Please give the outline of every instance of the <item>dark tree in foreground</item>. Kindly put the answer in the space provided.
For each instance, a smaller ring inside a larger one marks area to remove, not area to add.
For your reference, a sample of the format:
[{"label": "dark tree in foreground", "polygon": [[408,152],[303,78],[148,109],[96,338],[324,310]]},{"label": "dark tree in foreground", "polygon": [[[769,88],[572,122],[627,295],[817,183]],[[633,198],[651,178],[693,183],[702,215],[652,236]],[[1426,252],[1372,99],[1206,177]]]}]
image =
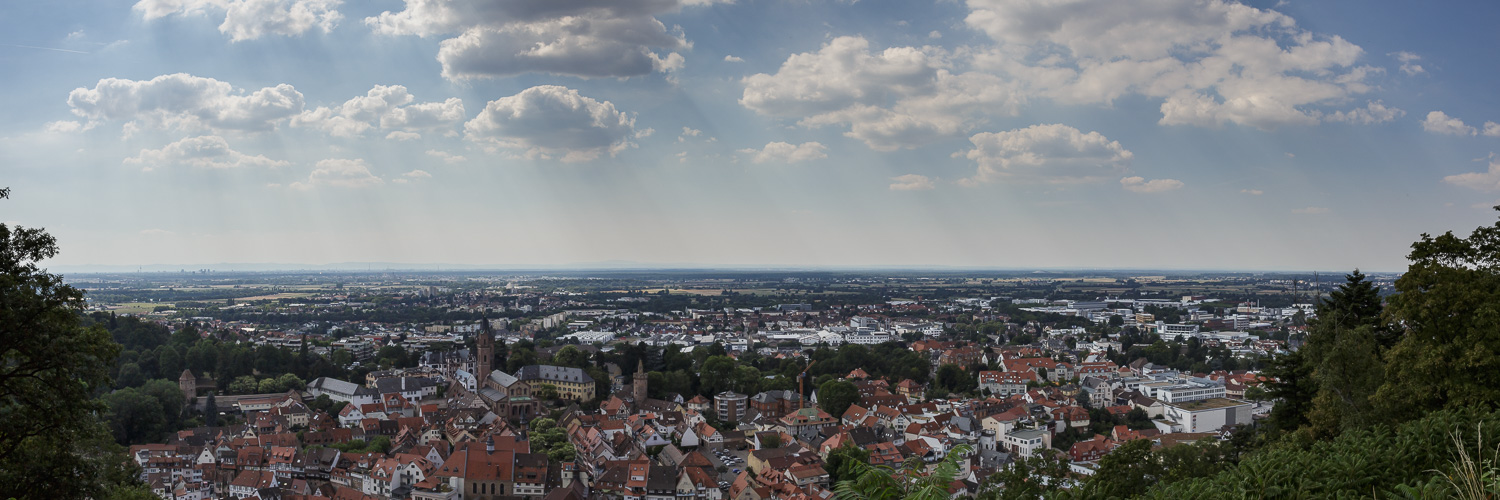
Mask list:
[{"label": "dark tree in foreground", "polygon": [[[97,416],[107,408],[93,397],[111,387],[108,371],[120,349],[103,327],[82,328],[79,313],[84,305],[83,292],[63,283],[62,277],[41,270],[36,263],[57,255],[56,240],[41,229],[0,225],[0,498],[118,498],[125,495],[111,484],[126,480],[120,472],[122,459]],[[9,189],[0,189],[0,199],[8,198]]]}]

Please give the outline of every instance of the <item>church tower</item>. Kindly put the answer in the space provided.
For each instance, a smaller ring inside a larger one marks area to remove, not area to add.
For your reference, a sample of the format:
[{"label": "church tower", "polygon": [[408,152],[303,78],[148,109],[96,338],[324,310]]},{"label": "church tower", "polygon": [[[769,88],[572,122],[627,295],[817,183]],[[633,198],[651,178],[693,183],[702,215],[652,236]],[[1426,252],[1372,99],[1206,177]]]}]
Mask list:
[{"label": "church tower", "polygon": [[494,356],[493,340],[490,324],[487,318],[483,318],[481,324],[481,331],[476,341],[476,373],[473,374],[481,386],[491,373]]},{"label": "church tower", "polygon": [[647,375],[644,369],[644,365],[643,360],[638,360],[638,367],[633,377],[633,394],[634,402],[638,407],[646,401],[647,397]]}]

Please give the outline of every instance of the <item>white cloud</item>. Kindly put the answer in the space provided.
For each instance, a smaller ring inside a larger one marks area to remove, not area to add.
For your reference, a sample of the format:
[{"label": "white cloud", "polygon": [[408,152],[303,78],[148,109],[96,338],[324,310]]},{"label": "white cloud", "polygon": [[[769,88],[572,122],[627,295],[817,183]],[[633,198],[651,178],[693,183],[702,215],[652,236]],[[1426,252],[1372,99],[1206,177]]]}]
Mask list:
[{"label": "white cloud", "polygon": [[751,148],[738,150],[741,153],[754,155],[752,161],[756,163],[776,162],[785,163],[794,163],[827,158],[827,148],[819,142],[807,142],[796,145],[784,142],[771,142],[759,150]]},{"label": "white cloud", "polygon": [[701,134],[701,130],[695,129],[688,127],[683,127],[683,131],[677,139],[677,142],[684,142],[688,140],[688,138],[697,137]]},{"label": "white cloud", "polygon": [[[444,77],[453,80],[498,77],[535,72],[585,77],[628,77],[680,69],[685,59],[677,51],[692,48],[682,33],[670,30],[653,16],[678,10],[684,3],[677,0],[572,0],[568,1],[406,0],[404,11],[388,12],[364,20],[375,32],[387,35],[415,35],[425,37],[443,37],[438,55]],[[710,2],[699,0],[688,4],[705,5]]]},{"label": "white cloud", "polygon": [[563,161],[589,161],[607,153],[612,156],[625,148],[635,146],[629,141],[636,133],[633,116],[617,110],[613,103],[582,96],[575,90],[564,87],[547,85],[529,88],[517,94],[492,101],[473,119],[465,124],[466,137],[470,140],[493,147],[525,150],[528,156],[546,159],[561,154]]},{"label": "white cloud", "polygon": [[893,182],[889,185],[889,189],[893,191],[911,191],[932,190],[935,186],[932,180],[926,176],[915,174],[906,174],[892,178]]},{"label": "white cloud", "polygon": [[997,133],[978,133],[969,138],[975,149],[956,153],[978,163],[975,176],[961,181],[968,186],[1002,180],[1029,182],[1065,183],[1099,181],[1125,172],[1133,154],[1122,147],[1118,141],[1111,141],[1097,132],[1083,133],[1075,128],[1060,124],[1046,124]]},{"label": "white cloud", "polygon": [[447,163],[456,163],[466,161],[466,158],[462,156],[438,150],[429,150],[424,153],[430,156],[440,159]]},{"label": "white cloud", "polygon": [[327,159],[318,161],[306,182],[294,182],[288,186],[293,189],[306,190],[320,187],[359,188],[375,186],[383,184],[384,180],[370,172],[368,165],[363,159]]},{"label": "white cloud", "polygon": [[1423,129],[1429,132],[1444,134],[1459,135],[1476,135],[1477,131],[1475,128],[1467,125],[1461,120],[1457,118],[1448,116],[1443,111],[1431,111],[1422,122]]},{"label": "white cloud", "polygon": [[864,141],[872,149],[889,150],[914,147],[967,132],[993,114],[1015,114],[1021,98],[1014,92],[1014,85],[995,76],[975,72],[956,74],[949,71],[948,53],[937,47],[893,47],[873,52],[868,41],[860,37],[839,37],[828,42],[817,52],[790,55],[775,74],[756,74],[745,78],[741,105],[764,115],[797,118],[802,126],[848,125],[849,131],[844,135]]},{"label": "white cloud", "polygon": [[936,30],[932,30],[934,31],[929,32],[928,37],[930,39],[942,39],[942,33]]},{"label": "white cloud", "polygon": [[77,88],[70,93],[67,101],[75,115],[88,119],[90,125],[106,121],[125,121],[129,127],[135,121],[162,128],[265,131],[273,130],[280,121],[301,113],[304,107],[303,95],[288,83],[263,88],[247,94],[227,83],[213,79],[178,73],[141,81],[113,78],[101,79],[93,89]]},{"label": "white cloud", "polygon": [[413,182],[431,178],[432,174],[420,169],[416,169],[409,172],[402,174],[401,177],[393,180],[394,183],[403,184],[408,184]]},{"label": "white cloud", "polygon": [[1243,189],[1239,192],[1246,194],[1257,196],[1263,195],[1264,191],[1257,189]]},{"label": "white cloud", "polygon": [[393,131],[384,136],[388,140],[403,141],[416,140],[421,138],[421,135],[418,133],[402,131]]},{"label": "white cloud", "polygon": [[1293,208],[1292,213],[1299,214],[1322,214],[1327,213],[1331,210],[1325,207],[1310,206],[1302,208],[1294,209]]},{"label": "white cloud", "polygon": [[1366,108],[1355,108],[1348,111],[1337,111],[1327,116],[1326,121],[1339,121],[1360,124],[1371,124],[1388,122],[1405,115],[1405,111],[1398,108],[1386,107],[1383,101],[1368,101]]},{"label": "white cloud", "polygon": [[55,133],[71,133],[80,131],[85,129],[84,125],[78,121],[68,120],[63,120],[45,123],[43,128],[45,131]]},{"label": "white cloud", "polygon": [[1483,135],[1493,137],[1500,137],[1500,123],[1490,121],[1485,123],[1482,133]]},{"label": "white cloud", "polygon": [[337,9],[342,0],[140,0],[132,9],[142,13],[144,19],[148,21],[172,15],[196,16],[223,11],[224,19],[217,29],[235,42],[256,39],[266,35],[297,36],[315,28],[329,33],[343,16]]},{"label": "white cloud", "polygon": [[1172,179],[1161,179],[1147,180],[1139,176],[1129,176],[1121,179],[1120,182],[1123,188],[1132,192],[1149,194],[1170,191],[1182,188],[1185,185],[1180,181]]},{"label": "white cloud", "polygon": [[[451,130],[466,118],[462,101],[457,98],[450,98],[442,102],[413,103],[415,99],[403,85],[388,86],[376,84],[366,95],[353,98],[336,107],[321,107],[303,112],[291,120],[291,126],[315,128],[339,137],[356,137],[373,128],[403,130],[445,129]],[[418,138],[401,135],[394,138],[398,140]]]},{"label": "white cloud", "polygon": [[1426,72],[1424,68],[1416,62],[1421,60],[1421,57],[1413,53],[1402,51],[1387,54],[1396,58],[1401,63],[1399,70],[1410,76]]},{"label": "white cloud", "polygon": [[1487,192],[1500,191],[1500,161],[1493,153],[1488,159],[1488,170],[1483,172],[1475,172],[1452,175],[1444,177],[1444,181],[1454,185]]},{"label": "white cloud", "polygon": [[1233,123],[1267,129],[1282,125],[1316,123],[1322,113],[1312,107],[1339,103],[1351,95],[1369,91],[1364,78],[1380,69],[1354,65],[1364,51],[1338,36],[1322,36],[1298,29],[1290,16],[1225,0],[1164,0],[1141,5],[1110,0],[969,0],[966,24],[987,34],[1000,45],[977,53],[976,66],[1022,82],[1028,93],[1071,104],[1110,104],[1116,98],[1132,93],[1163,99],[1161,124],[1211,126]]},{"label": "white cloud", "polygon": [[726,62],[743,62],[744,60],[739,57],[731,55],[726,55],[723,60]]},{"label": "white cloud", "polygon": [[125,159],[123,163],[143,166],[143,171],[150,171],[158,167],[180,164],[198,168],[221,169],[248,167],[278,167],[288,165],[285,161],[273,160],[262,155],[250,155],[231,149],[227,141],[220,136],[201,136],[185,138],[169,144],[160,149],[143,149],[137,156]]}]

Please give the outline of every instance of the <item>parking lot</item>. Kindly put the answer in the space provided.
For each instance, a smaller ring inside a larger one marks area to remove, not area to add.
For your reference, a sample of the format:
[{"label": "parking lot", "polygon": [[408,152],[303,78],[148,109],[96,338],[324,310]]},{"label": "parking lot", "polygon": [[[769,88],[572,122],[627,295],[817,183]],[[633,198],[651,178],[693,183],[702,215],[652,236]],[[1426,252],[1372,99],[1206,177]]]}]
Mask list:
[{"label": "parking lot", "polygon": [[727,490],[728,487],[741,472],[748,468],[747,463],[749,450],[711,450],[704,451],[710,458],[725,467],[727,470],[719,475],[720,488]]}]

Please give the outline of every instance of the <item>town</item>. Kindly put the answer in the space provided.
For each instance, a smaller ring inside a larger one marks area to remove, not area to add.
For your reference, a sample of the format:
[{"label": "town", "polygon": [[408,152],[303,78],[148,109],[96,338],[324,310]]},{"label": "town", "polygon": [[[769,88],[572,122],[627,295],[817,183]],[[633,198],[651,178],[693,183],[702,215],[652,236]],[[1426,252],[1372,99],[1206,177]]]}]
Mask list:
[{"label": "town", "polygon": [[[116,377],[124,389],[154,379],[172,380],[182,395],[160,401],[165,422],[110,422],[142,479],[162,499],[423,499],[826,500],[859,470],[851,461],[930,475],[943,472],[948,495],[975,495],[1024,464],[1047,460],[1066,467],[1057,482],[1084,481],[1114,449],[1138,441],[1153,449],[1226,442],[1268,416],[1276,405],[1263,387],[1266,363],[1299,347],[1322,296],[1336,285],[1308,275],[1199,274],[1174,276],[996,273],[975,276],[847,273],[601,273],[564,276],[404,272],[324,274],[202,272],[68,276],[73,285],[89,290],[91,318],[110,325],[117,338],[154,330],[161,343],[122,341],[127,349]],[[1373,276],[1378,286],[1389,287],[1392,276]]]}]

